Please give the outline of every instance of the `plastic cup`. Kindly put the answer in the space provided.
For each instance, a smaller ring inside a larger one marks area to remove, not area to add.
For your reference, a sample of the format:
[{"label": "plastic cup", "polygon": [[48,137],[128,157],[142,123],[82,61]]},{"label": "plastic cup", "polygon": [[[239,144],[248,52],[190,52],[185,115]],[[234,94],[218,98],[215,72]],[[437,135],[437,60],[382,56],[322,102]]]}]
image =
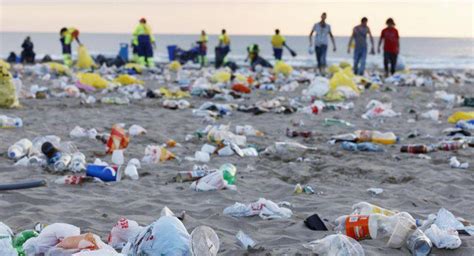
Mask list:
[{"label": "plastic cup", "polygon": [[86,175],[89,176],[98,178],[105,182],[119,181],[118,172],[117,170],[112,167],[103,165],[88,164],[86,170]]},{"label": "plastic cup", "polygon": [[416,230],[416,226],[414,222],[407,218],[401,217],[398,220],[393,232],[387,244],[390,248],[400,248],[405,244],[407,240],[409,235],[410,235]]},{"label": "plastic cup", "polygon": [[120,166],[124,164],[124,159],[123,150],[114,150],[111,158],[112,162],[113,163]]}]

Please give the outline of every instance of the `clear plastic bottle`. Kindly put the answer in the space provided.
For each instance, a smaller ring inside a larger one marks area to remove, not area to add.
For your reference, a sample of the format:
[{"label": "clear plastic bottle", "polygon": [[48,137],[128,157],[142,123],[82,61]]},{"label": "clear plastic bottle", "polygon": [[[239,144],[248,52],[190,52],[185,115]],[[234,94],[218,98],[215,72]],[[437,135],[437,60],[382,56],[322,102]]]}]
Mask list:
[{"label": "clear plastic bottle", "polygon": [[56,172],[62,172],[66,171],[72,159],[71,155],[66,153],[62,153],[60,158],[55,162],[53,166],[53,170]]},{"label": "clear plastic bottle", "polygon": [[19,159],[24,156],[28,154],[29,154],[30,151],[33,145],[31,141],[25,138],[18,141],[8,148],[8,157],[14,159]]},{"label": "clear plastic bottle", "polygon": [[355,133],[357,137],[357,142],[371,142],[381,144],[395,144],[398,140],[397,136],[392,132],[385,132],[385,133],[377,131],[365,130],[356,130]]},{"label": "clear plastic bottle", "polygon": [[[336,226],[334,230],[358,240],[371,239],[379,239],[390,238],[389,241],[397,239],[396,245],[400,245],[413,231],[416,228],[415,221],[407,212],[402,212],[395,215],[387,216],[379,214],[363,215],[347,215],[339,217],[335,221]],[[398,227],[405,226],[406,223],[412,223],[412,225],[408,225],[408,229],[400,228]],[[397,232],[393,231],[397,228]],[[394,240],[393,244],[395,244]]]},{"label": "clear plastic bottle", "polygon": [[223,165],[218,169],[223,172],[223,176],[224,180],[226,180],[228,185],[233,185],[235,182],[236,171],[237,171],[236,167],[232,164],[230,164],[228,163]]},{"label": "clear plastic bottle", "polygon": [[4,115],[0,115],[0,128],[18,128],[23,126],[23,122],[21,118],[19,118],[9,117]]},{"label": "clear plastic bottle", "polygon": [[353,209],[352,215],[362,215],[379,214],[387,216],[391,216],[396,214],[398,212],[390,210],[389,210],[367,202],[361,202],[356,204],[355,203],[352,207],[352,211]]},{"label": "clear plastic bottle", "polygon": [[408,237],[407,242],[407,246],[412,255],[413,256],[425,256],[429,255],[432,249],[432,243],[430,239],[419,229],[416,229],[415,232]]},{"label": "clear plastic bottle", "polygon": [[84,154],[80,152],[77,152],[73,154],[71,159],[70,168],[72,172],[80,172],[86,170],[86,159]]}]

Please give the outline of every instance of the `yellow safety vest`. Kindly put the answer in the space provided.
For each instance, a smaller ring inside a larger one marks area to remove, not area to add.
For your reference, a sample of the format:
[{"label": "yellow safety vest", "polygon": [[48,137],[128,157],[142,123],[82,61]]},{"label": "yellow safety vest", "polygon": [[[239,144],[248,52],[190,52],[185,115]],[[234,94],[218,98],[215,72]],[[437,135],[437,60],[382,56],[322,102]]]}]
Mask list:
[{"label": "yellow safety vest", "polygon": [[285,38],[283,36],[279,35],[273,35],[271,41],[272,46],[275,48],[282,48],[284,43],[285,43]]},{"label": "yellow safety vest", "polygon": [[134,45],[138,45],[138,36],[143,35],[148,35],[150,36],[150,40],[152,43],[155,42],[155,39],[152,33],[151,27],[149,25],[145,24],[139,23],[135,29],[135,30],[133,33],[133,43]]}]

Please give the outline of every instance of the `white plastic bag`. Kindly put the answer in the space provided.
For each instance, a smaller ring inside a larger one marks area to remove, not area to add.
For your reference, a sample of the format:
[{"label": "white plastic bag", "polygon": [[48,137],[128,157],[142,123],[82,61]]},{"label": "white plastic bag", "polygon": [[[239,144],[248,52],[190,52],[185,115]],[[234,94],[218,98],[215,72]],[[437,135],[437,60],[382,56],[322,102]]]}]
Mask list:
[{"label": "white plastic bag", "polygon": [[129,127],[129,131],[128,131],[130,136],[134,136],[143,135],[147,133],[146,129],[145,129],[142,127],[138,125],[135,124]]},{"label": "white plastic bag", "polygon": [[0,255],[5,256],[17,256],[17,251],[13,248],[12,243],[13,232],[12,231],[8,226],[1,222],[0,223]]},{"label": "white plastic bag", "polygon": [[190,189],[197,191],[210,191],[226,189],[236,190],[236,186],[234,185],[229,185],[225,179],[224,181],[223,172],[220,170],[217,171],[209,174],[196,181],[195,181],[190,185]]},{"label": "white plastic bag", "polygon": [[439,110],[433,109],[431,110],[430,110],[421,114],[421,117],[425,119],[433,120],[434,121],[438,121],[440,116],[440,114]]},{"label": "white plastic bag", "polygon": [[371,100],[367,105],[366,107],[367,111],[362,116],[363,119],[372,119],[380,117],[393,117],[398,116],[401,114],[392,110],[392,108],[391,104],[386,104],[382,103],[379,101],[375,100]]},{"label": "white plastic bag", "polygon": [[139,226],[139,224],[135,221],[124,218],[120,218],[110,232],[108,238],[108,244],[115,249],[122,249],[130,239],[134,237],[143,230],[144,227]]},{"label": "white plastic bag", "polygon": [[303,96],[307,96],[312,97],[321,98],[329,92],[329,81],[326,77],[316,76],[312,81],[308,88],[302,91]]},{"label": "white plastic bag", "polygon": [[335,235],[330,235],[318,240],[313,241],[303,245],[306,249],[311,249],[313,253],[315,253],[321,256],[364,256],[365,254],[363,249],[361,245],[357,241],[352,238],[342,234],[333,234]]},{"label": "white plastic bag", "polygon": [[456,249],[460,247],[461,245],[461,241],[459,237],[458,232],[454,229],[440,229],[436,224],[432,224],[430,228],[425,231],[426,236],[427,236],[436,247],[442,249],[444,248],[449,249]]},{"label": "white plastic bag", "polygon": [[263,219],[268,219],[289,218],[292,216],[292,212],[289,208],[282,207],[270,200],[264,198],[260,198],[258,201],[248,204],[244,204],[236,202],[235,204],[224,209],[224,214],[229,215],[236,217],[245,217],[259,215]]},{"label": "white plastic bag", "polygon": [[80,235],[80,229],[77,227],[69,224],[61,223],[55,223],[45,227],[37,237],[31,238],[24,243],[23,247],[27,255],[33,255],[37,254],[46,253],[50,248],[55,246],[58,242],[69,236],[76,236]]}]

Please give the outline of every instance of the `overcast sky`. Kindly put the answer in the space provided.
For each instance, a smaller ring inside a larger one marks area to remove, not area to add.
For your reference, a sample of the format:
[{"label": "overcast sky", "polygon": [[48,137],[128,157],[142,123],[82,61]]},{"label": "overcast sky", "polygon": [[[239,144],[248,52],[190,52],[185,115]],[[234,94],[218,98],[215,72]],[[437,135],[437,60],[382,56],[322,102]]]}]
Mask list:
[{"label": "overcast sky", "polygon": [[280,28],[285,35],[304,35],[308,34],[314,22],[318,21],[320,14],[324,11],[328,13],[328,21],[331,25],[335,35],[348,35],[354,25],[358,24],[361,18],[366,15],[369,19],[369,24],[374,34],[378,35],[388,17],[394,18],[402,36],[467,37],[474,37],[474,0],[364,0],[224,0],[78,0],[74,1],[62,0],[0,0],[0,32],[57,32],[62,26],[73,26],[79,28],[82,33],[92,32],[97,33],[107,32],[112,33],[131,33],[140,17],[147,17],[154,33],[179,34],[194,34],[203,29],[212,34],[218,33],[222,28],[226,28],[230,34],[271,34],[275,28]]}]

